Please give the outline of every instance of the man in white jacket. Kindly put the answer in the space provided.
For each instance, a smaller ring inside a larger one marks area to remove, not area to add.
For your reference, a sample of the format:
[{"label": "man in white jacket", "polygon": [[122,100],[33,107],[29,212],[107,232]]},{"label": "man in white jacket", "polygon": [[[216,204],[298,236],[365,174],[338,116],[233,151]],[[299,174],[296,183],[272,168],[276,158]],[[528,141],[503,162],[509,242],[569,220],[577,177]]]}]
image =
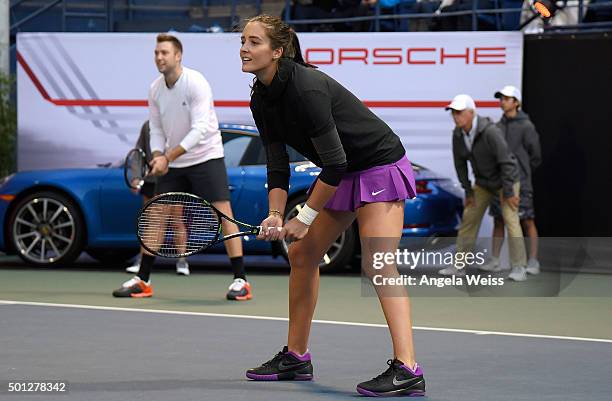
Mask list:
[{"label": "man in white jacket", "polygon": [[[202,74],[197,71],[182,66],[183,46],[177,37],[167,34],[159,34],[157,38],[155,53],[155,63],[161,75],[151,84],[148,100],[149,107],[150,143],[153,156],[151,163],[151,174],[159,177],[156,188],[156,194],[171,192],[189,192],[208,200],[223,213],[233,217],[225,165],[222,140],[213,103],[212,91],[209,84]],[[234,279],[226,296],[230,300],[249,300],[252,296],[250,286],[246,279],[243,263],[241,238],[235,238],[224,242],[234,273]],[[155,257],[144,253],[138,274],[113,293],[117,297],[150,297],[154,293],[150,282],[150,275]],[[238,226],[223,219],[222,226],[224,234],[238,233]]]}]

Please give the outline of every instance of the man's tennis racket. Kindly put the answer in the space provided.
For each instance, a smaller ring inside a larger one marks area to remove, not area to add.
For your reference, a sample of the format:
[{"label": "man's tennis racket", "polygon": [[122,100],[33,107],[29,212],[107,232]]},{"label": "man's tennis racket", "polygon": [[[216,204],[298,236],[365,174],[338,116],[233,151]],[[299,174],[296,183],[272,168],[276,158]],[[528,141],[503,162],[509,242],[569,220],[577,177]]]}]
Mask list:
[{"label": "man's tennis racket", "polygon": [[141,189],[144,183],[144,178],[148,175],[150,168],[147,162],[145,152],[139,148],[131,149],[126,157],[124,165],[124,176],[127,186],[132,189],[139,190]]},{"label": "man's tennis racket", "polygon": [[[249,235],[258,235],[261,230],[261,226],[254,226],[237,221],[225,215],[214,207],[211,203],[197,196],[188,193],[176,192],[171,192],[156,196],[146,203],[139,213],[137,224],[137,235],[140,242],[145,249],[154,255],[171,258],[185,257],[200,252],[218,243],[232,238]],[[223,218],[247,230],[229,235],[222,236],[221,223]]]}]

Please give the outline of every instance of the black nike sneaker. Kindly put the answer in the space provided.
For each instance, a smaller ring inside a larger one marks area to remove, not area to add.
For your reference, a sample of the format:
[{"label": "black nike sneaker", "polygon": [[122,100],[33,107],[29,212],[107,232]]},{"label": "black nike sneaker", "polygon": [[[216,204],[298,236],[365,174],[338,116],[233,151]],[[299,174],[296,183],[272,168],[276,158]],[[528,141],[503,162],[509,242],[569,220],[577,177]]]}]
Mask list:
[{"label": "black nike sneaker", "polygon": [[288,350],[286,345],[282,351],[270,360],[258,367],[247,370],[246,377],[253,380],[262,381],[293,380],[303,380],[305,381],[313,379],[313,370],[310,353],[308,352],[302,356]]},{"label": "black nike sneaker", "polygon": [[417,364],[415,370],[410,369],[399,360],[395,359],[387,361],[389,368],[384,372],[371,380],[358,384],[356,391],[363,395],[375,397],[382,396],[425,396],[425,382],[422,370]]}]

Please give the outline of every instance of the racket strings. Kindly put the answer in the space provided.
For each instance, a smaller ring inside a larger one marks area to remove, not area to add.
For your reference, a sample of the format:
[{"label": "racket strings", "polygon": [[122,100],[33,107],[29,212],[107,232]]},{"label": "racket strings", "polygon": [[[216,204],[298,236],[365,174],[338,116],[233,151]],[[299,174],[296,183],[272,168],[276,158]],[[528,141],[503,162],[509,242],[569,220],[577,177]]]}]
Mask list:
[{"label": "racket strings", "polygon": [[201,201],[194,201],[190,195],[180,194],[166,194],[152,201],[142,212],[138,222],[138,234],[145,247],[161,256],[174,257],[192,254],[210,245],[217,239],[220,223],[218,215],[213,208]]}]

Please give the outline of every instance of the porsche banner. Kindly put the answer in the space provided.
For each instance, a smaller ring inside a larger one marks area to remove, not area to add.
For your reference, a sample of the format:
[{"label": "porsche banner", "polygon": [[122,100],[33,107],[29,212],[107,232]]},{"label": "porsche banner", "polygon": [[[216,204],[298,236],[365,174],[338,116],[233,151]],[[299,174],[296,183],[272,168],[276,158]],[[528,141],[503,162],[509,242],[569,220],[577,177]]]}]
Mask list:
[{"label": "porsche banner", "polygon": [[[444,107],[457,93],[469,93],[476,101],[480,113],[496,119],[501,115],[493,93],[506,85],[522,86],[523,37],[520,32],[436,32],[432,33],[316,33],[300,35],[304,57],[352,91],[395,130],[405,144],[410,159],[454,178],[450,150],[452,122]],[[93,33],[20,33],[17,42],[18,78],[18,118],[19,140],[18,161],[20,170],[66,167],[82,167],[117,161],[135,144],[141,124],[148,118],[147,97],[149,85],[158,75],[154,62],[155,34]],[[239,34],[197,34],[177,33],[184,46],[184,65],[202,72],[212,86],[219,120],[228,123],[253,124],[248,105],[253,76],[241,71]]]}]

